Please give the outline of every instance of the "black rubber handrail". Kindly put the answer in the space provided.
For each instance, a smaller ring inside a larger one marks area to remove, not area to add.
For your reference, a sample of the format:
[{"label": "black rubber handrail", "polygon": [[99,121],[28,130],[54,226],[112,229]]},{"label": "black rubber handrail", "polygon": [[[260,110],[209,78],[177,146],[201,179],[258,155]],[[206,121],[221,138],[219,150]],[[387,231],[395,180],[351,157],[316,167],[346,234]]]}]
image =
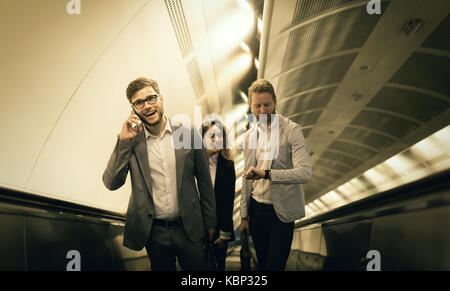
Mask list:
[{"label": "black rubber handrail", "polygon": [[[355,201],[302,221],[296,222],[295,228],[302,227],[350,215],[360,211],[378,207],[390,203],[422,195],[442,189],[449,188],[450,184],[450,169],[429,176],[425,178],[382,192],[375,194],[363,199]],[[0,187],[0,202],[6,202],[10,204],[41,208],[51,210],[57,212],[63,212],[78,215],[86,215],[101,218],[125,221],[126,217],[124,214],[84,205],[79,204],[57,199]]]},{"label": "black rubber handrail", "polygon": [[298,222],[295,224],[295,228],[303,227],[314,224],[320,223],[334,219],[340,218],[351,215],[364,210],[369,210],[395,202],[424,195],[444,189],[448,189],[450,185],[450,169],[448,169],[410,183],[382,192],[370,196],[344,205],[326,212]]},{"label": "black rubber handrail", "polygon": [[16,205],[25,206],[27,207],[44,209],[56,212],[62,212],[77,215],[84,215],[99,218],[116,220],[125,221],[126,216],[121,213],[115,212],[93,207],[75,203],[62,200],[24,192],[17,190],[8,189],[0,187],[0,202]]}]

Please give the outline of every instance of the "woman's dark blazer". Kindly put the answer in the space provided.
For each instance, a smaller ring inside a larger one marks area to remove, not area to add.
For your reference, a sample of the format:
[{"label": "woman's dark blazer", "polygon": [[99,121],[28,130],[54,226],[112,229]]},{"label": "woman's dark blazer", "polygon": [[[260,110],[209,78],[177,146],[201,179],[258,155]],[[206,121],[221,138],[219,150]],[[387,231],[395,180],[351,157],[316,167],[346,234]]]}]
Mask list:
[{"label": "woman's dark blazer", "polygon": [[216,173],[214,189],[216,201],[217,225],[218,229],[225,232],[231,232],[232,236],[229,242],[234,240],[233,213],[235,194],[235,187],[236,175],[235,173],[234,162],[226,159],[219,152],[218,157],[218,161]]}]

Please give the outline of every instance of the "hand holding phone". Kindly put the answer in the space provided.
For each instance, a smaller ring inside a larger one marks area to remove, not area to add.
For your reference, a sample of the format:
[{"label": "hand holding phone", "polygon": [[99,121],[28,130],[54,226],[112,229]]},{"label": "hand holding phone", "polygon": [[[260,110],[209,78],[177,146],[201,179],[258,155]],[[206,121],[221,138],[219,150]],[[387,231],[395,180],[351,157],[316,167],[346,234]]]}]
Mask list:
[{"label": "hand holding phone", "polygon": [[132,117],[134,112],[134,114],[137,118],[137,122],[132,122],[132,129],[136,131],[139,131],[139,128],[142,123],[141,119],[140,118],[136,112],[134,108],[133,107]]},{"label": "hand holding phone", "polygon": [[133,110],[130,115],[124,123],[120,134],[119,137],[120,140],[128,140],[134,138],[143,128],[143,126],[141,126],[142,122],[137,114],[136,114]]},{"label": "hand holding phone", "polygon": [[143,122],[139,119],[137,123],[133,122],[132,123],[132,129],[136,131],[139,131],[139,127],[142,123]]}]

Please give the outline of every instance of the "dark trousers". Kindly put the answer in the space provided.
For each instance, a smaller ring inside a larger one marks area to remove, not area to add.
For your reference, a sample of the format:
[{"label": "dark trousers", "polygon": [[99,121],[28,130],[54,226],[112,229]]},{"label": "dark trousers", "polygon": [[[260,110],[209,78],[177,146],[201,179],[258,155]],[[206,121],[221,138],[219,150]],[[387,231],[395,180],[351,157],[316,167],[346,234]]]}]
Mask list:
[{"label": "dark trousers", "polygon": [[172,227],[167,227],[153,224],[149,240],[145,247],[150,260],[152,271],[176,271],[176,259],[177,259],[183,271],[201,271],[205,270],[205,261],[203,249],[203,240],[194,242],[189,239],[182,226]]},{"label": "dark trousers", "polygon": [[[225,271],[225,265],[227,252],[228,242],[227,242],[223,248],[220,248],[216,245],[214,245],[213,250],[214,254],[218,264],[218,271]],[[218,238],[219,236],[217,233],[214,239],[214,240]]]},{"label": "dark trousers", "polygon": [[284,270],[290,252],[293,236],[294,226],[294,222],[284,223],[279,220],[272,205],[259,203],[251,197],[250,207],[249,222],[250,232],[257,256],[259,270],[274,271],[280,271]]}]

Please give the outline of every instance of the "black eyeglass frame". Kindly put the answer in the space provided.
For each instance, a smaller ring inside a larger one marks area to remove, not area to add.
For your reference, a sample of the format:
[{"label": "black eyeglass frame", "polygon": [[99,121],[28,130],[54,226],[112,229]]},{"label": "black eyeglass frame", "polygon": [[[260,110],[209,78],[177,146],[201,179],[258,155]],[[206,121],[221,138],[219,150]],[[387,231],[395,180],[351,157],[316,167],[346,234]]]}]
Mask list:
[{"label": "black eyeglass frame", "polygon": [[151,105],[156,103],[158,101],[159,95],[160,94],[153,94],[149,96],[146,99],[142,100],[135,101],[132,105],[136,110],[141,109],[144,107],[145,103],[147,103]]}]

